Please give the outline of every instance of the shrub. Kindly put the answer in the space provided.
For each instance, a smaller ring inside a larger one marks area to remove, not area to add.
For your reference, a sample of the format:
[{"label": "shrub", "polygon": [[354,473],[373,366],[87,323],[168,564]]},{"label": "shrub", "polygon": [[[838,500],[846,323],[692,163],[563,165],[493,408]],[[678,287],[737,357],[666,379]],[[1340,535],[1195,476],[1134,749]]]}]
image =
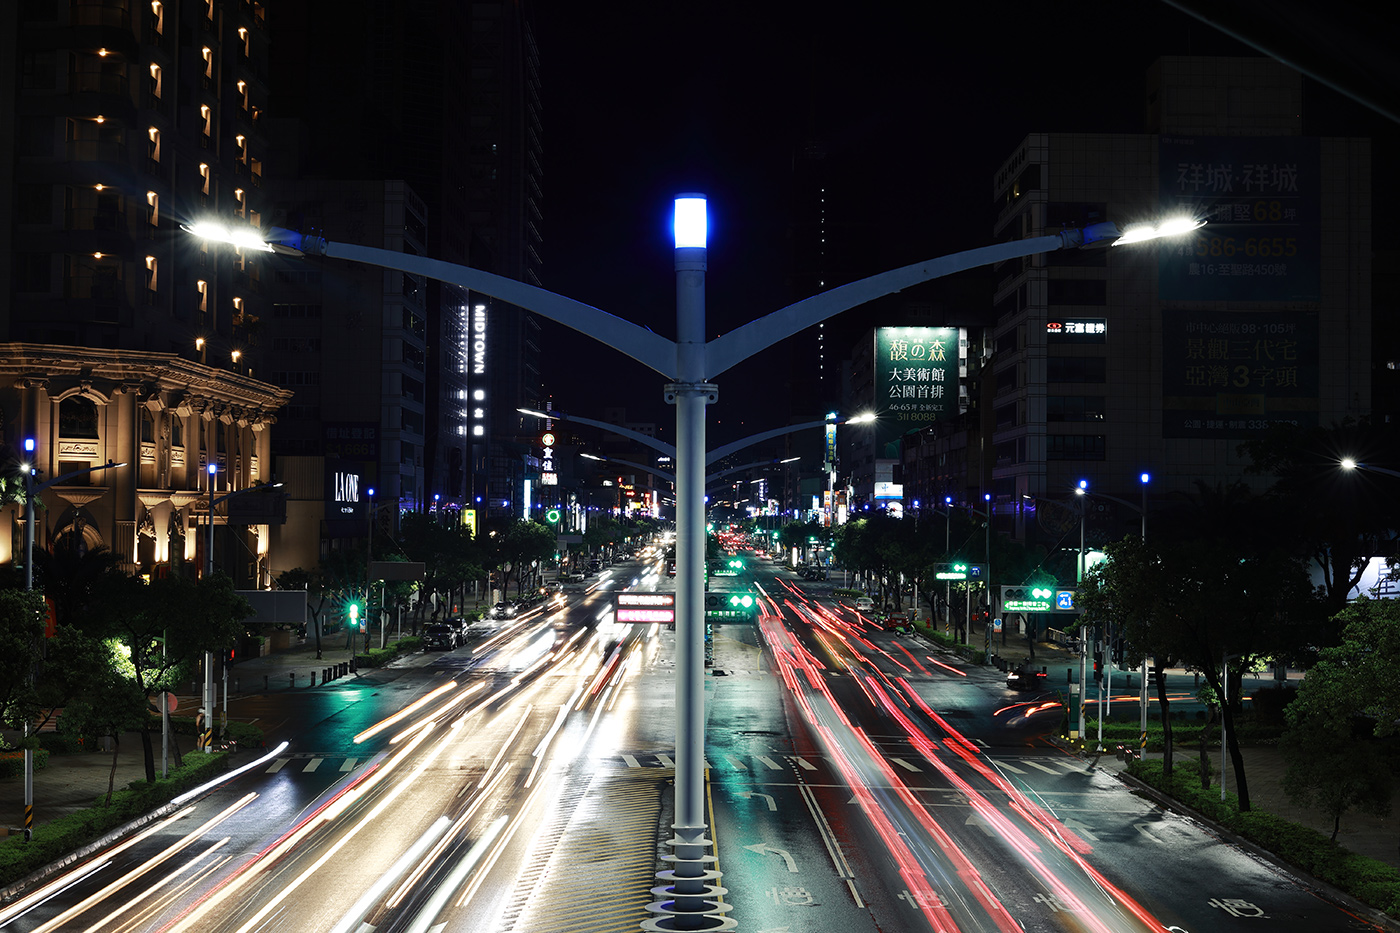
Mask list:
[{"label": "shrub", "polygon": [[[24,774],[24,754],[23,750],[0,752],[0,778],[6,778],[20,776]],[[33,751],[33,767],[36,772],[47,765],[50,753],[47,749],[40,748]]]},{"label": "shrub", "polygon": [[1128,773],[1180,801],[1188,807],[1281,858],[1311,876],[1340,889],[1373,907],[1400,917],[1400,871],[1385,863],[1349,852],[1322,833],[1263,811],[1239,812],[1237,797],[1229,792],[1221,802],[1218,789],[1203,790],[1188,769],[1175,769],[1170,787],[1162,776],[1162,762],[1138,760],[1128,766]]},{"label": "shrub", "polygon": [[207,755],[188,756],[183,767],[171,771],[169,777],[152,783],[134,782],[129,788],[113,792],[111,806],[99,805],[35,826],[31,842],[26,843],[22,834],[0,840],[0,886],[7,886],[93,841],[133,819],[161,806],[180,794],[209,780],[227,767],[226,752]]}]

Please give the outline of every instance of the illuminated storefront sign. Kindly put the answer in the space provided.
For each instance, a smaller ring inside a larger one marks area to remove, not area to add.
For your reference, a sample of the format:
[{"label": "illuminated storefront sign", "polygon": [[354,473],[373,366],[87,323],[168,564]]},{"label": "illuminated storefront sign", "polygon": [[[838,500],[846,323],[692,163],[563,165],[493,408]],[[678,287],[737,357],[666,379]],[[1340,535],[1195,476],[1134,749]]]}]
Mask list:
[{"label": "illuminated storefront sign", "polygon": [[674,624],[675,611],[674,609],[675,597],[673,593],[630,593],[624,592],[614,594],[615,620],[620,623],[628,623],[632,622]]},{"label": "illuminated storefront sign", "polygon": [[545,432],[541,437],[541,442],[543,449],[540,466],[541,472],[540,485],[558,485],[558,478],[555,468],[553,455],[556,438],[552,432]]},{"label": "illuminated storefront sign", "polygon": [[875,329],[874,367],[875,371],[875,405],[880,411],[875,427],[878,444],[884,445],[895,441],[903,434],[957,414],[959,409],[959,328],[903,327],[881,327]]}]

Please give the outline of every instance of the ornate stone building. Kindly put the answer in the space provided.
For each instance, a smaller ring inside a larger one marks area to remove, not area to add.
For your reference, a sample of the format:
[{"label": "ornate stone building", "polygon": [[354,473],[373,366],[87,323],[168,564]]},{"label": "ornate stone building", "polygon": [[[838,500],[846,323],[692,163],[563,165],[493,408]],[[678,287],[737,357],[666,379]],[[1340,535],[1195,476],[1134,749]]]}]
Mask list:
[{"label": "ornate stone building", "polygon": [[[193,362],[173,353],[0,343],[0,433],[6,446],[23,456],[27,437],[35,441],[36,485],[107,463],[124,464],[74,477],[42,491],[36,518],[35,549],[110,547],[132,573],[158,574],[187,561],[203,565],[211,475],[215,498],[271,480],[270,424],[292,393],[246,376]],[[268,586],[267,524],[228,524],[226,504],[215,512],[215,565],[231,575],[238,586]],[[0,511],[0,562],[24,561],[23,506],[11,505]]]}]

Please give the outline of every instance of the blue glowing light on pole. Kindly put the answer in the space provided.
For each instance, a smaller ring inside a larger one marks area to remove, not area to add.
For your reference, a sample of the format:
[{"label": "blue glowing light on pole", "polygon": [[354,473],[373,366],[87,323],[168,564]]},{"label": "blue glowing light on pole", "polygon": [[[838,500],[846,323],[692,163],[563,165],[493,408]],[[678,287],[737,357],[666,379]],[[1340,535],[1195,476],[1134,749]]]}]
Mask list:
[{"label": "blue glowing light on pole", "polygon": [[706,204],[706,198],[697,194],[683,194],[675,198],[674,228],[673,226],[675,248],[706,248],[708,227]]}]

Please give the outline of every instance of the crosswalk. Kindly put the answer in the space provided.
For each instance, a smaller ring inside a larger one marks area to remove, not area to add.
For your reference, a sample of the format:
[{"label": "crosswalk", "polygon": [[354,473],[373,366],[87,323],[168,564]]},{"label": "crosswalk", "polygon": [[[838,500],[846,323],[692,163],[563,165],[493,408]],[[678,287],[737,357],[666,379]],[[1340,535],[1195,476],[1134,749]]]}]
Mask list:
[{"label": "crosswalk", "polygon": [[359,758],[349,757],[305,755],[280,757],[270,762],[264,773],[268,774],[289,773],[313,773],[319,771],[335,771],[343,773],[353,771],[359,762]]},{"label": "crosswalk", "polygon": [[[732,755],[724,755],[706,759],[703,765],[706,769],[761,774],[788,770],[815,771],[824,759],[782,754],[783,763],[770,756],[755,755],[746,760]],[[1079,759],[1062,756],[1033,757],[1029,756],[999,757],[987,756],[984,760],[997,770],[1016,775],[1039,773],[1060,776],[1073,773],[1086,774],[1090,770],[1087,764]],[[670,754],[654,753],[649,755],[620,754],[614,759],[629,769],[665,768],[674,770],[675,764]],[[910,773],[935,772],[932,767],[923,762],[914,762],[904,758],[890,756],[885,759],[900,770]]]}]

